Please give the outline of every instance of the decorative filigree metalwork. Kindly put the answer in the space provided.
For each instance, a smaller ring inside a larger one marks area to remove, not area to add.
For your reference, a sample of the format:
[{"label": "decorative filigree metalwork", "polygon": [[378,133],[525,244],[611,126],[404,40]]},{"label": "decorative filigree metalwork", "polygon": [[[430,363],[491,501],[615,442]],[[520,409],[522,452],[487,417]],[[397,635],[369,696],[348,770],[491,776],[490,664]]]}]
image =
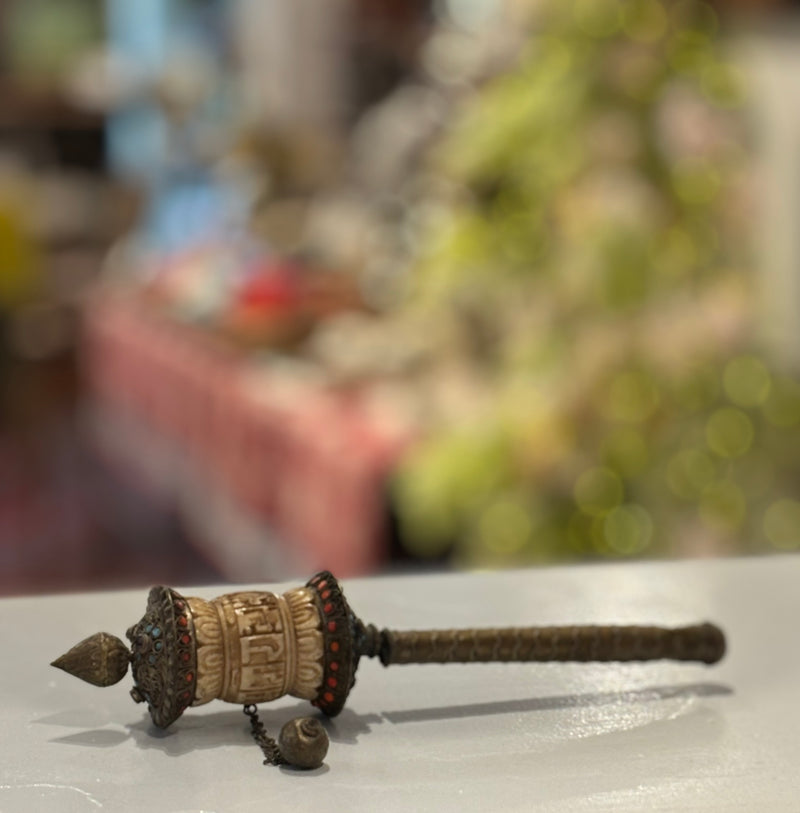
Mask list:
[{"label": "decorative filigree metalwork", "polygon": [[147,702],[150,715],[157,726],[165,728],[177,719],[194,700],[197,677],[196,640],[193,620],[187,600],[175,591],[165,587],[154,587],[150,592],[146,611],[141,621],[126,632],[131,644],[131,661],[135,685],[130,694],[136,702]]}]

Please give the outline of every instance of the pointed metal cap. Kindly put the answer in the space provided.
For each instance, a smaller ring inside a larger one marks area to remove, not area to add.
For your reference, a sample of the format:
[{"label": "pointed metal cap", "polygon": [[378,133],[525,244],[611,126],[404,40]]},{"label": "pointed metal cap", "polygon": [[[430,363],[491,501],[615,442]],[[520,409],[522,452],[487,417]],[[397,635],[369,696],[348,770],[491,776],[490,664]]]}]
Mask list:
[{"label": "pointed metal cap", "polygon": [[124,642],[115,636],[101,631],[85,639],[50,664],[96,686],[105,687],[119,682],[126,674],[131,655]]}]

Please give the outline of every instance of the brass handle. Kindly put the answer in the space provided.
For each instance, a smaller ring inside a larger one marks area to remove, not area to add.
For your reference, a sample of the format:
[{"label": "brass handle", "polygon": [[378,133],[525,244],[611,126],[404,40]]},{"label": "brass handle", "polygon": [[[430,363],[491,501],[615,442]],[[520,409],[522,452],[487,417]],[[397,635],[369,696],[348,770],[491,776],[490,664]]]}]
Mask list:
[{"label": "brass handle", "polygon": [[722,631],[713,624],[706,623],[680,628],[666,628],[651,626],[565,626],[486,629],[407,631],[381,630],[379,653],[383,665],[415,663],[538,662],[645,661],[663,659],[700,662],[711,664],[720,660],[725,652],[725,640]]}]

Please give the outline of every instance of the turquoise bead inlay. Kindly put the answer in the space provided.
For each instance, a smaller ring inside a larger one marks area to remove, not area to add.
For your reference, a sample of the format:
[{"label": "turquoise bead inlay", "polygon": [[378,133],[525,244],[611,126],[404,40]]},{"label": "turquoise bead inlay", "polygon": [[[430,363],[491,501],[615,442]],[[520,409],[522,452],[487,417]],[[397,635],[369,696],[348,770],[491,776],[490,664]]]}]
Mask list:
[{"label": "turquoise bead inlay", "polygon": [[159,627],[154,627],[152,631],[152,637],[157,638],[161,635],[161,631]]}]

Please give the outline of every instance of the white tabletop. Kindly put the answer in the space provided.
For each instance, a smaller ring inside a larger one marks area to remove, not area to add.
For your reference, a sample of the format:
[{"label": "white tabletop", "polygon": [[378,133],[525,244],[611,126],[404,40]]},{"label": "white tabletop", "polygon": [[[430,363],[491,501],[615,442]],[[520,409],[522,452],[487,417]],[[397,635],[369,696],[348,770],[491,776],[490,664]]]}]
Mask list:
[{"label": "white tabletop", "polygon": [[[263,765],[240,708],[219,702],[188,711],[165,733],[152,727],[145,708],[129,698],[130,679],[107,689],[94,688],[48,666],[49,661],[98,628],[120,635],[143,614],[147,590],[2,600],[0,626],[2,729],[0,745],[0,811],[193,811],[470,811],[800,810],[800,654],[798,647],[800,557],[574,567],[498,573],[356,580],[343,584],[352,608],[366,621],[399,628],[587,622],[681,624],[715,620],[728,634],[729,654],[717,667],[669,663],[398,666],[387,669],[363,660],[345,711],[327,724],[332,744],[324,767],[308,774]],[[260,707],[263,722],[274,735],[288,718],[313,710],[304,702],[286,699]],[[180,590],[209,598],[232,588]]]}]

